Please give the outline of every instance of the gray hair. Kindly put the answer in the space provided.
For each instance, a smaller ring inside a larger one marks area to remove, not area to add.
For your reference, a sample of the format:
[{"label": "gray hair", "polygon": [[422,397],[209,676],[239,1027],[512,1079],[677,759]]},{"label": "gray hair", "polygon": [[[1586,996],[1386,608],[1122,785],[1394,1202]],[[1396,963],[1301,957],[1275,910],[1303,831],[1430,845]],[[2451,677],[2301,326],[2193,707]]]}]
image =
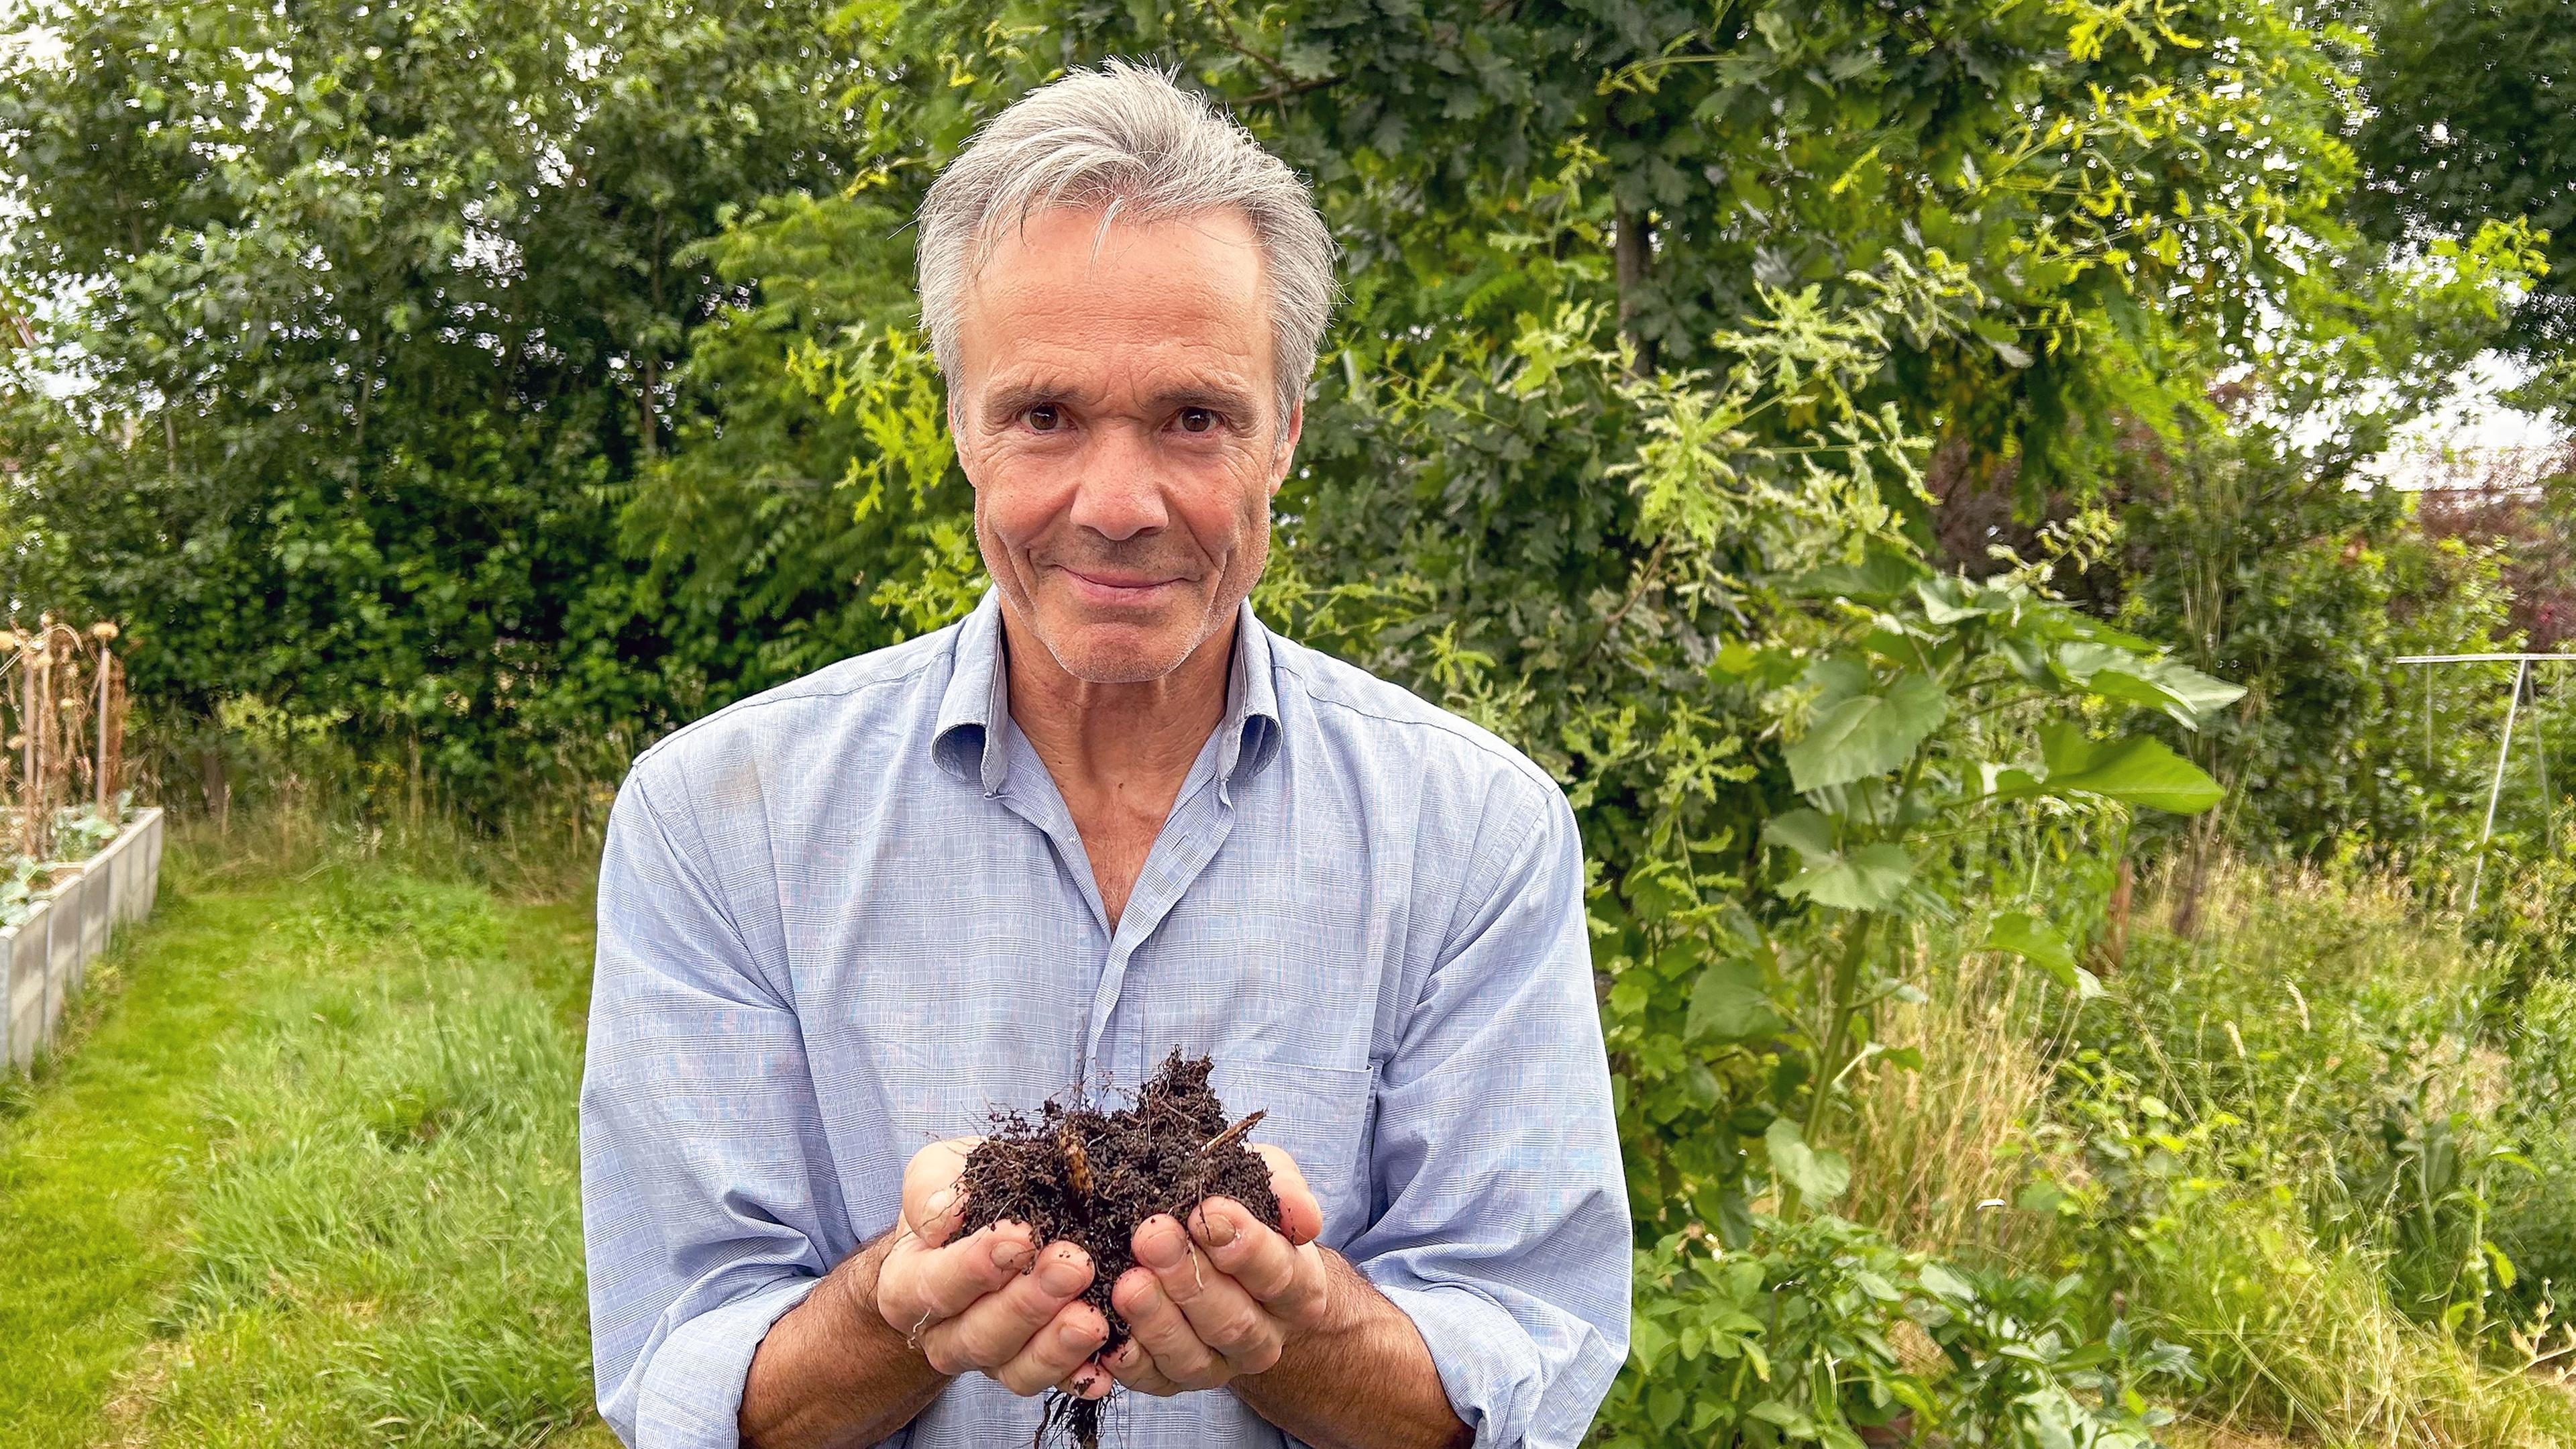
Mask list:
[{"label": "gray hair", "polygon": [[959,313],[966,289],[999,245],[1003,232],[1053,208],[1097,211],[1157,221],[1233,207],[1247,220],[1261,248],[1272,314],[1280,428],[1303,396],[1334,301],[1333,242],[1302,179],[1217,106],[1154,70],[1112,60],[1098,70],[1077,69],[1027,94],[991,120],[931,185],[918,216],[918,281],[923,320],[943,375],[956,379]]}]

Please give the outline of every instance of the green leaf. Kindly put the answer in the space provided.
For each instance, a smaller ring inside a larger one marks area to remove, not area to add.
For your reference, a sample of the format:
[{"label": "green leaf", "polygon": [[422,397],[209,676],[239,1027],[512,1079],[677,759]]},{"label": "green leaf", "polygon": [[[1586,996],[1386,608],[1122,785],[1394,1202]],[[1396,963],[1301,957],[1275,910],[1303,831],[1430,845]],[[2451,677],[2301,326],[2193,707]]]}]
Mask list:
[{"label": "green leaf", "polygon": [[2014,672],[2026,682],[2036,685],[2050,686],[2055,682],[2050,672],[2044,647],[2037,641],[2016,637],[2006,637],[1998,641],[1998,648]]},{"label": "green leaf", "polygon": [[2090,741],[2076,725],[2057,725],[2043,731],[2043,751],[2049,766],[2043,788],[2048,795],[2089,794],[2178,814],[2192,814],[2211,808],[2223,798],[2223,791],[2211,777],[2156,739],[2140,735],[2107,742]]},{"label": "green leaf", "polygon": [[2075,964],[2071,946],[2054,925],[2026,912],[2015,911],[1997,915],[1989,926],[1987,948],[2018,955],[2053,972],[2070,972]]},{"label": "green leaf", "polygon": [[2069,1194],[2054,1182],[2043,1178],[2026,1185],[2016,1198],[2016,1205],[2020,1210],[2042,1214],[2055,1214],[2069,1199]]},{"label": "green leaf", "polygon": [[1883,548],[1873,548],[1859,565],[1838,564],[1823,566],[1789,583],[1786,591],[1793,597],[1842,597],[1869,603],[1892,602],[1928,571],[1920,561]]},{"label": "green leaf", "polygon": [[1955,575],[1918,580],[1913,590],[1924,608],[1926,617],[1932,624],[1945,627],[1985,615],[1988,611],[1971,598],[1966,583]]},{"label": "green leaf", "polygon": [[1878,910],[1892,905],[1900,896],[1913,875],[1914,861],[1900,846],[1884,843],[1862,847],[1822,864],[1812,865],[1781,885],[1778,892],[1786,898],[1807,898],[1821,905],[1855,911]]},{"label": "green leaf", "polygon": [[1851,1170],[1847,1157],[1836,1151],[1815,1148],[1806,1142],[1797,1123],[1788,1117],[1777,1118],[1763,1136],[1775,1173],[1810,1202],[1828,1202],[1840,1196],[1849,1185]]},{"label": "green leaf", "polygon": [[1721,1041],[1738,1041],[1764,1033],[1780,1021],[1771,1008],[1759,966],[1748,959],[1717,961],[1703,970],[1691,996],[1684,1032],[1688,1039],[1711,1038]]},{"label": "green leaf", "polygon": [[1949,1269],[1937,1263],[1925,1263],[1919,1272],[1918,1281],[1925,1290],[1935,1296],[1959,1304],[1974,1304],[1977,1296],[1973,1287],[1965,1280]]},{"label": "green leaf", "polygon": [[2045,793],[2045,788],[2038,776],[2023,768],[1996,762],[1986,762],[1979,765],[1979,789],[1981,794],[2005,800],[2025,798]]},{"label": "green leaf", "polygon": [[1769,846],[1793,849],[1809,865],[1831,862],[1837,854],[1832,823],[1828,817],[1813,809],[1801,808],[1774,817],[1764,824],[1764,839]]},{"label": "green leaf", "polygon": [[1923,675],[1910,673],[1901,676],[1883,694],[1854,696],[1823,710],[1802,739],[1784,751],[1795,789],[1803,793],[1883,774],[1907,762],[1923,741],[1947,719],[1947,702],[1938,685]]},{"label": "green leaf", "polygon": [[1652,1372],[1656,1362],[1673,1342],[1673,1334],[1653,1319],[1639,1315],[1633,1317],[1630,1326],[1631,1354],[1641,1371]]},{"label": "green leaf", "polygon": [[2017,955],[2046,971],[2051,977],[2084,1000],[2102,994],[2098,979],[2077,964],[2071,945],[2054,925],[2030,913],[2016,911],[1999,914],[1989,926],[1986,948]]},{"label": "green leaf", "polygon": [[1849,654],[1839,654],[1814,660],[1803,673],[1802,682],[1816,687],[1819,691],[1815,709],[1821,714],[1846,701],[1869,693],[1873,680],[1865,659]]},{"label": "green leaf", "polygon": [[1791,1438],[1816,1438],[1816,1427],[1803,1412],[1779,1400],[1766,1399],[1756,1404],[1746,1412],[1746,1417],[1776,1426]]},{"label": "green leaf", "polygon": [[2218,679],[2172,660],[2158,660],[2151,663],[2148,678],[2168,695],[2172,707],[2167,710],[2181,722],[2196,728],[2220,710],[2243,698],[2247,692],[2245,687]]},{"label": "green leaf", "polygon": [[2092,695],[2158,709],[2186,727],[2196,729],[2217,711],[2243,697],[2246,690],[2169,659],[2153,658],[2098,640],[2080,640],[2061,645],[2056,652],[2056,662],[2069,680]]}]

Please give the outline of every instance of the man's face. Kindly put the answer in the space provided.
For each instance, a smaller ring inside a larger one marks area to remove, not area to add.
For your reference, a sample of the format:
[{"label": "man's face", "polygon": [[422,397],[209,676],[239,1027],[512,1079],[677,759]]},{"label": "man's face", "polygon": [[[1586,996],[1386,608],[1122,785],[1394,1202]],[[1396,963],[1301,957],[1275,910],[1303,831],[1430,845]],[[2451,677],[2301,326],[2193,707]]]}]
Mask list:
[{"label": "man's face", "polygon": [[949,411],[963,467],[975,489],[978,544],[1013,614],[1073,676],[1092,683],[1134,683],[1164,677],[1231,622],[1266,560],[1269,503],[1285,476],[1303,414],[1277,419],[1271,333],[1260,250],[1248,223],[1234,211],[1102,228],[1097,212],[1055,209],[1008,235],[964,296]]}]

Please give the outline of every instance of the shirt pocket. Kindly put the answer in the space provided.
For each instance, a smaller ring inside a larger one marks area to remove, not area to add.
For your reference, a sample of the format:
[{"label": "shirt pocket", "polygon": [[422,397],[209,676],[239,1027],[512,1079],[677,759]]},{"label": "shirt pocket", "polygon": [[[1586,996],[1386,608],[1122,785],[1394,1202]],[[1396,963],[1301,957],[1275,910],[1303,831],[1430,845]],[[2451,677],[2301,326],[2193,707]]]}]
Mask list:
[{"label": "shirt pocket", "polygon": [[1320,1242],[1335,1249],[1364,1230],[1370,1216],[1369,1138],[1373,1114],[1374,1078],[1373,1069],[1319,1066],[1278,1060],[1233,1059],[1219,1055],[1211,1072],[1211,1086],[1236,1118],[1258,1109],[1266,1114],[1249,1135],[1251,1140],[1283,1148],[1294,1159],[1323,1211],[1324,1227]]}]

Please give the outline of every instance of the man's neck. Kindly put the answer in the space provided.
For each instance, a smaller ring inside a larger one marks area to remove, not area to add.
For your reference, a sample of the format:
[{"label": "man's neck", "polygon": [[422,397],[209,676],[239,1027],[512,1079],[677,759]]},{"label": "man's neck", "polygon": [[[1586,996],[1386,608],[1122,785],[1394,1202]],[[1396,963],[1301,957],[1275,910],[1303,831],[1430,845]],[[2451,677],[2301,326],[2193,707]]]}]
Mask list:
[{"label": "man's neck", "polygon": [[1074,676],[1004,608],[1002,617],[1010,715],[1063,789],[1076,784],[1094,787],[1166,776],[1175,790],[1226,709],[1235,627],[1218,630],[1167,676],[1137,683],[1097,684]]},{"label": "man's neck", "polygon": [[1179,667],[1159,679],[1126,684],[1099,684],[1080,679],[1064,669],[1049,650],[1015,618],[1006,603],[1002,615],[1010,715],[1054,780],[1085,846],[1112,928],[1196,757],[1225,715],[1236,630],[1232,620],[1200,645]]}]

